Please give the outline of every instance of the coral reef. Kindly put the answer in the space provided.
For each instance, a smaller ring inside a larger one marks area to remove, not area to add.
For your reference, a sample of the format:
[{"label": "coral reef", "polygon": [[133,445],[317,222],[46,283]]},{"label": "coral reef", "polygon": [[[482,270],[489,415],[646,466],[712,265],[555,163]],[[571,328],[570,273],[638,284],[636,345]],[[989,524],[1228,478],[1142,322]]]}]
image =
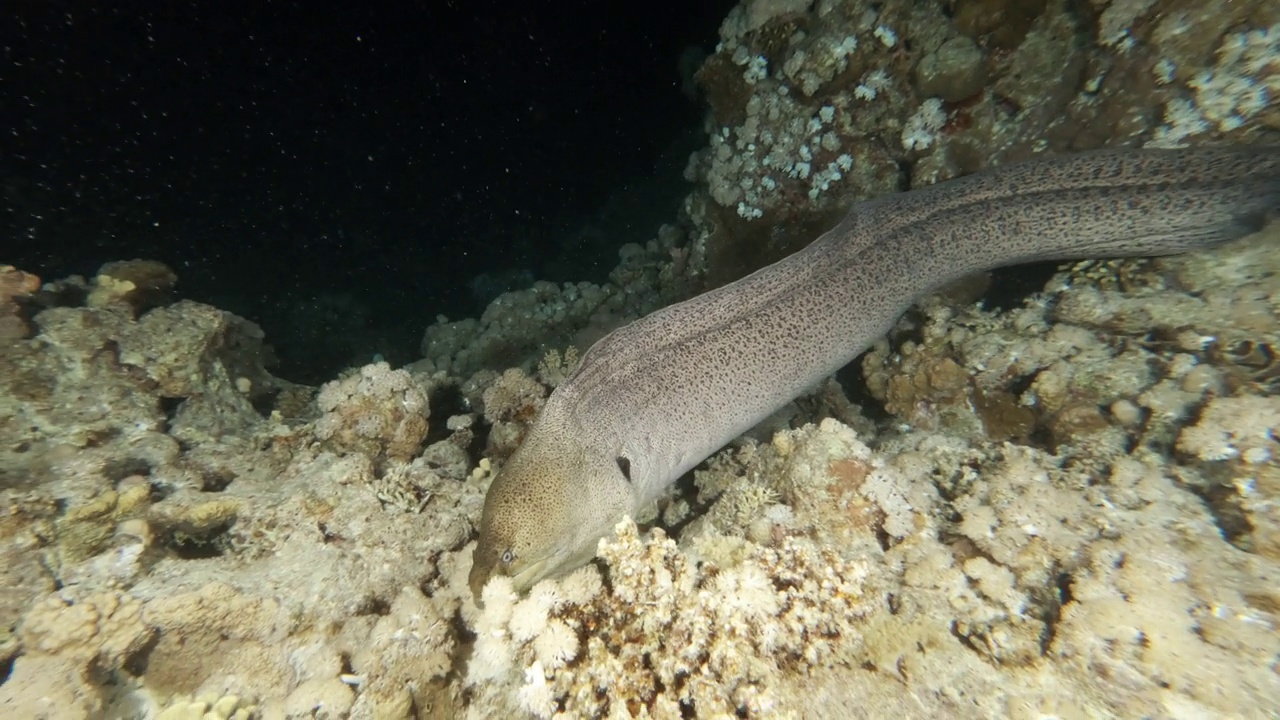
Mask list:
[{"label": "coral reef", "polygon": [[829,226],[855,201],[908,186],[925,185],[1033,153],[1078,150],[1119,142],[1167,144],[1224,133],[1249,134],[1276,127],[1275,103],[1280,9],[1263,1],[1235,3],[1228,13],[1216,13],[1197,3],[1173,1],[1095,2],[1092,8],[1065,2],[1008,2],[1001,0],[910,3],[879,3],[829,0],[810,3],[741,3],[722,23],[720,43],[697,75],[711,108],[706,125],[711,143],[691,159],[686,175],[702,185],[687,204],[693,224],[690,255],[713,283],[731,280],[798,248],[813,237],[813,221]]},{"label": "coral reef", "polygon": [[522,673],[524,683],[517,692],[519,707],[540,718],[562,712],[571,717],[629,717],[644,709],[654,718],[680,718],[682,705],[707,716],[730,715],[742,707],[752,714],[769,713],[778,706],[770,685],[782,674],[825,665],[840,656],[851,657],[860,645],[858,621],[865,612],[861,591],[866,563],[845,563],[830,550],[821,550],[808,541],[787,539],[776,548],[757,547],[738,562],[722,568],[699,566],[659,531],[643,542],[629,519],[619,526],[616,539],[601,543],[601,556],[608,568],[610,586],[606,592],[595,569],[590,567],[558,583],[544,583],[527,598],[518,601],[505,578],[486,587],[483,612],[476,620],[477,642],[466,682],[475,686]]},{"label": "coral reef", "polygon": [[383,461],[408,461],[418,454],[428,433],[429,408],[426,395],[406,370],[392,370],[385,361],[363,366],[345,378],[328,383],[321,387],[316,400],[322,415],[315,423],[314,433],[327,448],[341,453],[350,452],[358,453]]},{"label": "coral reef", "polygon": [[74,601],[52,595],[35,604],[23,618],[22,631],[23,656],[4,685],[6,709],[20,717],[91,718],[105,714],[109,691],[99,680],[117,671],[153,638],[155,631],[142,617],[142,604],[135,599],[118,593],[104,592]]},{"label": "coral reef", "polygon": [[483,413],[491,428],[485,453],[489,456],[504,459],[518,447],[528,426],[532,423],[543,406],[546,392],[545,387],[519,369],[509,369],[498,378],[483,392]]},{"label": "coral reef", "polygon": [[116,303],[127,304],[137,313],[165,303],[177,282],[177,275],[164,264],[149,260],[137,259],[130,261],[120,261],[107,263],[100,268],[85,301],[91,307],[101,307]]},{"label": "coral reef", "polygon": [[[111,308],[50,307],[36,316],[37,335],[5,352],[14,411],[39,421],[13,440],[5,460],[6,655],[14,660],[0,702],[23,717],[91,717],[149,712],[165,717],[533,717],[836,716],[910,714],[989,716],[1213,715],[1276,706],[1280,693],[1271,664],[1277,650],[1277,414],[1272,375],[1254,350],[1274,344],[1278,227],[1255,238],[1199,256],[1069,268],[1020,308],[1000,313],[932,298],[863,360],[869,389],[898,420],[877,427],[851,414],[858,431],[834,419],[739,442],[712,459],[660,514],[679,529],[678,539],[626,523],[601,548],[601,565],[536,587],[523,599],[497,581],[477,609],[466,586],[473,526],[494,465],[469,454],[476,421],[447,421],[448,435],[432,443],[414,432],[414,452],[391,453],[410,404],[425,425],[429,392],[448,386],[381,365],[366,366],[326,387],[305,421],[287,422],[271,404],[227,403],[236,437],[191,434],[163,420],[168,394],[236,387],[224,378],[252,376],[250,342],[209,343],[244,321],[203,324],[212,310],[190,303],[163,306],[134,319]],[[507,422],[516,434],[535,416],[546,388],[514,368],[483,381],[481,417],[491,433]],[[85,369],[102,389],[127,388],[135,415],[83,415],[79,377],[31,372],[36,356]],[[163,353],[137,352],[102,362],[103,337],[126,338],[148,325],[195,328]],[[336,447],[320,427],[324,416],[392,418],[371,441]]]},{"label": "coral reef", "polygon": [[27,336],[30,330],[26,321],[22,316],[20,302],[40,288],[40,282],[37,276],[23,272],[9,265],[0,265],[0,340],[15,340]]},{"label": "coral reef", "polygon": [[605,285],[538,282],[528,289],[505,293],[491,302],[480,318],[450,322],[442,317],[426,330],[421,346],[424,369],[465,379],[481,371],[501,371],[514,366],[532,372],[548,350],[570,346],[586,348],[615,327],[683,297],[697,287],[698,268],[690,266],[687,248],[679,246],[685,235],[675,225],[664,225],[645,247],[630,243],[619,249],[620,264],[610,273],[611,282]]},{"label": "coral reef", "polygon": [[0,667],[0,705],[6,716],[39,718],[866,717],[1257,717],[1280,707],[1280,411],[1276,350],[1280,345],[1280,225],[1220,250],[1155,260],[1086,262],[1059,269],[1042,292],[998,310],[949,294],[925,299],[857,363],[713,457],[644,517],[624,522],[600,548],[600,562],[518,597],[501,581],[490,583],[478,608],[465,583],[484,491],[553,388],[573,369],[577,351],[623,321],[742,274],[805,243],[857,200],[1030,155],[1118,143],[1249,142],[1280,127],[1275,104],[1280,8],[1262,0],[1210,5],[1183,0],[868,2],[861,0],[744,0],[722,23],[720,43],[696,74],[708,103],[709,146],[691,157],[687,174],[698,181],[681,218],[645,245],[625,245],[607,284],[541,284],[497,297],[479,320],[441,321],[425,331],[422,360],[400,369],[373,362],[312,389],[275,378],[260,329],[215,307],[170,298],[177,278],[159,262],[108,263],[95,278],[41,281],[15,268],[0,267]]},{"label": "coral reef", "polygon": [[[96,308],[54,305],[34,315],[35,336],[0,350],[5,386],[3,479],[5,556],[4,651],[14,668],[2,688],[6,711],[22,717],[131,716],[130,707],[216,708],[221,697],[260,698],[261,702],[231,709],[228,716],[280,717],[310,713],[322,707],[344,716],[356,703],[353,677],[372,661],[357,653],[403,588],[416,588],[434,573],[433,558],[468,541],[480,506],[483,477],[471,478],[471,459],[451,436],[423,448],[428,411],[426,393],[406,371],[371,365],[322,389],[309,412],[315,422],[288,419],[275,402],[296,403],[295,389],[262,369],[261,333],[243,319],[186,301],[147,310],[135,318],[129,305],[113,302]],[[343,446],[343,433],[372,416],[379,431]],[[107,622],[128,617],[130,639],[97,641],[117,634]],[[64,606],[77,612],[51,623],[49,614]],[[45,637],[49,628],[68,628],[57,643]],[[99,629],[79,630],[82,615]],[[373,682],[362,702],[379,697]],[[58,682],[57,693],[40,683]]]}]

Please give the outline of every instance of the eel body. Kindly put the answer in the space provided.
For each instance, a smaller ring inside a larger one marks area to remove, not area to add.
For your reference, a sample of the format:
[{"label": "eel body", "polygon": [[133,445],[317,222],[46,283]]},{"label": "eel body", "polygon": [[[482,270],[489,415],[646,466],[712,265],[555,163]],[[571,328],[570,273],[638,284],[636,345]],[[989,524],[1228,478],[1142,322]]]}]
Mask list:
[{"label": "eel body", "polygon": [[542,578],[569,572],[593,558],[598,542],[627,514],[633,515],[706,457],[850,361],[884,333],[915,300],[944,284],[976,272],[1028,261],[1173,254],[1220,243],[1256,231],[1280,205],[1280,148],[1252,148],[1106,151],[1038,159],[856,204],[837,226],[800,251],[741,280],[653,313],[607,335],[589,350],[574,373],[553,392],[524,442],[499,472],[486,496],[470,582],[476,596],[493,575],[508,575],[521,592]]}]

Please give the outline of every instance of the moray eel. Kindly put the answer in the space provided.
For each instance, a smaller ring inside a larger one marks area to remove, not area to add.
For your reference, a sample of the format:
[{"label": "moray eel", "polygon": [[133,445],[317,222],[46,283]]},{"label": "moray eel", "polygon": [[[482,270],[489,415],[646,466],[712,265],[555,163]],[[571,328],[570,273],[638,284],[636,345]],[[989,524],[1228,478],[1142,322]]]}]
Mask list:
[{"label": "moray eel", "polygon": [[572,375],[554,390],[522,445],[499,472],[487,494],[469,583],[477,598],[490,577],[504,574],[521,592],[538,581],[574,570],[594,557],[598,543],[625,516],[634,514],[702,460],[851,360],[889,330],[903,312],[922,295],[969,274],[1018,263],[1079,258],[1166,255],[1214,245],[1256,231],[1280,205],[1280,148],[1103,151],[1034,160],[856,204],[837,226],[800,251],[741,280],[652,313],[611,333],[591,348]]}]

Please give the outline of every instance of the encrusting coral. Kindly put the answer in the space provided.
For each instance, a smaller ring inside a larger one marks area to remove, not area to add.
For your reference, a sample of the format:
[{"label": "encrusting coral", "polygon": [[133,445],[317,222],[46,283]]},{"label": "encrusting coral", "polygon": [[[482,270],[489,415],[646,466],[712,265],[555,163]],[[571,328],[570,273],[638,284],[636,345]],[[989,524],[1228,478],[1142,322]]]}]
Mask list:
[{"label": "encrusting coral", "polygon": [[200,698],[178,697],[171,700],[167,707],[157,715],[157,720],[250,720],[257,715],[257,706],[234,695],[217,696],[210,695]]},{"label": "encrusting coral", "polygon": [[100,680],[119,670],[154,638],[155,632],[144,620],[141,603],[136,599],[117,592],[105,592],[74,600],[53,595],[47,596],[31,608],[22,621],[23,656],[4,683],[3,705],[16,717],[65,718],[91,718],[106,716],[110,690]]},{"label": "encrusting coral", "polygon": [[341,452],[356,452],[375,458],[396,461],[407,461],[418,453],[428,433],[429,408],[427,398],[409,373],[403,370],[392,370],[386,362],[379,362],[365,366],[355,373],[322,386],[316,401],[323,414],[316,422],[315,434],[328,447]]},{"label": "encrusting coral", "polygon": [[543,406],[546,393],[545,387],[520,369],[509,369],[496,379],[483,393],[484,416],[491,426],[485,454],[500,459],[509,456],[521,442],[525,433]]},{"label": "encrusting coral", "polygon": [[103,307],[116,303],[128,305],[135,313],[166,303],[177,281],[177,276],[169,267],[157,261],[138,259],[106,263],[100,268],[85,301],[91,307]]},{"label": "encrusting coral", "polygon": [[0,340],[11,340],[26,337],[29,332],[29,327],[21,312],[20,301],[38,290],[41,282],[37,276],[19,270],[9,265],[0,265]]}]

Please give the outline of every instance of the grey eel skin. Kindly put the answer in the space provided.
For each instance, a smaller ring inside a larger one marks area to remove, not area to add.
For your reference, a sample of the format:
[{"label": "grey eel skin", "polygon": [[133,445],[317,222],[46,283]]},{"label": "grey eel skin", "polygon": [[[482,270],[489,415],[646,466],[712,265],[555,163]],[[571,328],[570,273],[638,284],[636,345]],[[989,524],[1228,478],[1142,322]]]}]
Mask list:
[{"label": "grey eel skin", "polygon": [[608,335],[589,350],[574,373],[553,392],[523,444],[499,472],[486,496],[469,585],[477,597],[491,576],[506,575],[520,592],[544,578],[566,573],[589,561],[616,523],[658,497],[683,473],[848,362],[885,333],[914,301],[938,287],[972,273],[1030,261],[1173,254],[1217,244],[1256,231],[1280,205],[1280,148],[1239,147],[1222,149],[1121,150],[1042,158],[856,204],[837,226],[800,251],[741,280],[648,315]]}]

